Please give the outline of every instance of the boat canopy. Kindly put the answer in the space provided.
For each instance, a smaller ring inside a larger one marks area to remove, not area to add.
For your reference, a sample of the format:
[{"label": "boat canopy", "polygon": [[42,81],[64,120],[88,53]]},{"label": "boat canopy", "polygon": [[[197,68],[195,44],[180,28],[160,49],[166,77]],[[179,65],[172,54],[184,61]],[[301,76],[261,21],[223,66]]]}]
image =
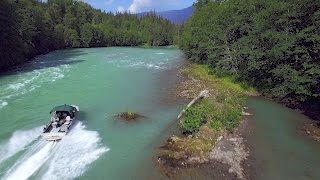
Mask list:
[{"label": "boat canopy", "polygon": [[59,111],[70,112],[68,113],[75,112],[77,111],[77,108],[73,106],[65,104],[65,105],[58,106],[53,108],[50,112],[50,114],[53,112]]}]

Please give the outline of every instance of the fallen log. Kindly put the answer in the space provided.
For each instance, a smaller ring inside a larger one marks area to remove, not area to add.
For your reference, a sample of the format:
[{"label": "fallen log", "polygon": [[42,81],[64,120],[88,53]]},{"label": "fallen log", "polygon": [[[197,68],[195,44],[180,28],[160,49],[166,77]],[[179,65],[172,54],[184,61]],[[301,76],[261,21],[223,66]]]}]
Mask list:
[{"label": "fallen log", "polygon": [[[209,91],[207,90],[203,90],[205,91],[201,91],[199,95],[192,100],[187,106],[188,109],[190,107],[197,102],[198,100],[203,99],[209,97]],[[183,109],[180,113],[177,118],[179,120],[181,118],[185,111],[185,109]]]}]

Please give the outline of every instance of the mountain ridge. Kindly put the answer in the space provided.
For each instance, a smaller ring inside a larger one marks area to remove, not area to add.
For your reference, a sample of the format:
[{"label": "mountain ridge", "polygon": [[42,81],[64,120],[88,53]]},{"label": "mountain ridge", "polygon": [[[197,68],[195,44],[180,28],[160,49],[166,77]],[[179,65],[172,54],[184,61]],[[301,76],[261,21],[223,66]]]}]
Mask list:
[{"label": "mountain ridge", "polygon": [[[156,14],[157,15],[161,17],[166,19],[175,24],[182,24],[188,20],[192,14],[193,12],[193,6],[192,6],[178,10],[172,10],[159,12],[155,12]],[[144,12],[140,13],[137,13],[138,16],[141,17],[146,15],[151,12]]]}]

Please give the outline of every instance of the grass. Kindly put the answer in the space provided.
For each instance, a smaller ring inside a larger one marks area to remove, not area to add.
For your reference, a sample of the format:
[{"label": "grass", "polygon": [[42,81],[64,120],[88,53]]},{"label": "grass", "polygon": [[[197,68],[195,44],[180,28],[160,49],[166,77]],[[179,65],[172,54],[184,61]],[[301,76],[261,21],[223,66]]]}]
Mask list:
[{"label": "grass", "polygon": [[212,141],[200,139],[198,138],[192,138],[188,137],[186,138],[182,138],[174,136],[169,139],[168,142],[164,148],[166,149],[170,149],[171,153],[165,153],[168,159],[169,158],[178,159],[186,157],[198,157],[205,158],[206,152],[207,152],[211,149],[212,145]]},{"label": "grass", "polygon": [[173,162],[178,160],[182,160],[187,157],[197,157],[194,159],[205,159],[207,155],[211,150],[215,144],[218,138],[226,132],[233,132],[237,126],[238,127],[241,121],[243,107],[247,96],[256,94],[256,90],[243,83],[238,82],[232,77],[219,77],[212,72],[207,65],[192,64],[181,72],[186,76],[186,80],[182,84],[182,93],[179,95],[187,98],[192,99],[205,89],[209,90],[209,98],[200,101],[193,106],[185,109],[185,113],[180,122],[180,127],[187,136],[175,137],[170,138],[162,150],[161,157]]},{"label": "grass", "polygon": [[204,65],[192,64],[191,66],[184,70],[184,74],[190,78],[197,82],[195,86],[192,82],[191,84],[186,86],[190,93],[193,94],[207,88],[210,92],[210,97],[207,99],[200,102],[193,107],[186,109],[186,112],[181,122],[180,127],[187,133],[193,134],[199,131],[200,127],[203,125],[207,125],[212,129],[219,132],[224,130],[233,131],[240,124],[242,108],[245,102],[246,96],[251,94],[255,94],[255,90],[246,84],[235,81],[235,78],[229,77],[218,77],[212,72],[208,66]]}]

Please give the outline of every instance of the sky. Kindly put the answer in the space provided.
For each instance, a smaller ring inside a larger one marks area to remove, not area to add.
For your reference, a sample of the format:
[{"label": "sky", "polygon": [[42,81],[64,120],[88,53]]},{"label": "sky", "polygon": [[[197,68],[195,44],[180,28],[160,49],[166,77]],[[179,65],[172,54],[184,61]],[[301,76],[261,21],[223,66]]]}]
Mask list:
[{"label": "sky", "polygon": [[86,2],[95,8],[103,10],[107,12],[111,11],[114,12],[122,12],[127,11],[131,13],[136,13],[148,11],[153,10],[155,9],[157,12],[171,10],[177,10],[185,8],[191,6],[197,0],[81,0],[85,2]]}]

